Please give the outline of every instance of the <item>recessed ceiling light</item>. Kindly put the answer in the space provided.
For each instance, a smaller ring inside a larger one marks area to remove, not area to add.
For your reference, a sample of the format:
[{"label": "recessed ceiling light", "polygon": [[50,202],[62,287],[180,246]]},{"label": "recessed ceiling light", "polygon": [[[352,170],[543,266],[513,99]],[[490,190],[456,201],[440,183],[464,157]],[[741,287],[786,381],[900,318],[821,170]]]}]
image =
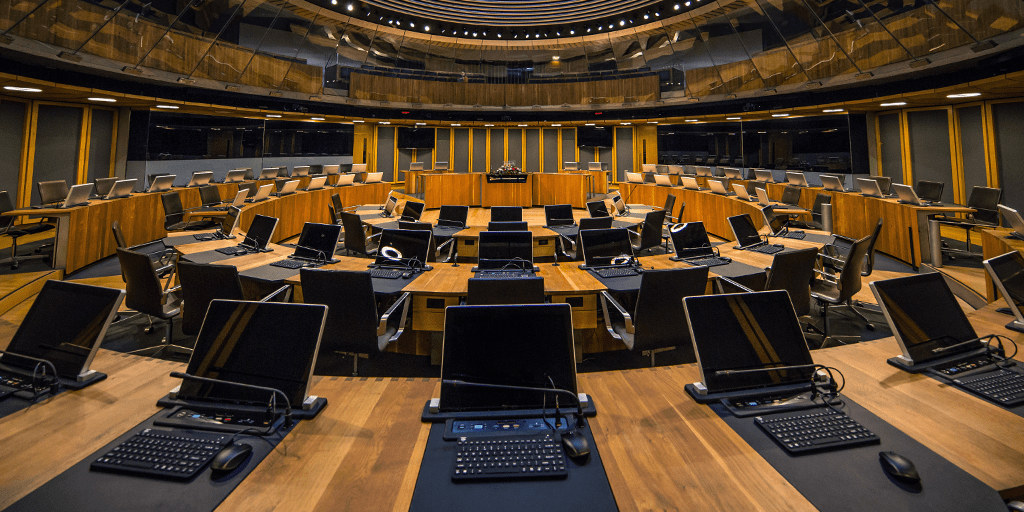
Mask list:
[{"label": "recessed ceiling light", "polygon": [[156,105],[156,108],[165,109],[179,109],[179,106],[169,105]]},{"label": "recessed ceiling light", "polygon": [[574,35],[575,33],[575,31],[574,30],[570,30],[570,35]]},{"label": "recessed ceiling light", "polygon": [[553,124],[550,126],[555,127],[560,127],[563,125],[559,124]]},{"label": "recessed ceiling light", "polygon": [[629,122],[620,122],[620,124],[625,125],[629,125],[633,123]]},{"label": "recessed ceiling light", "polygon": [[322,117],[314,117],[310,119],[312,120],[319,121],[323,121],[326,119]]},{"label": "recessed ceiling light", "polygon": [[378,124],[385,125],[389,125],[392,124],[388,121],[383,121]]},{"label": "recessed ceiling light", "polygon": [[[347,6],[347,10],[349,11],[353,11],[354,9],[354,5],[350,3]],[[336,0],[332,0],[333,3]]]},{"label": "recessed ceiling light", "polygon": [[492,127],[495,125],[491,124],[486,124],[483,126],[488,127]]},{"label": "recessed ceiling light", "polygon": [[362,123],[366,121],[361,120],[354,120],[351,122],[356,123]]},{"label": "recessed ceiling light", "polygon": [[625,24],[625,20],[620,20],[619,24],[620,26],[624,26]]},{"label": "recessed ceiling light", "polygon": [[843,109],[824,109],[823,112],[826,113],[831,113],[842,112],[845,110]]},{"label": "recessed ceiling light", "polygon": [[529,125],[525,124],[518,124],[517,126],[521,127],[525,127]]},{"label": "recessed ceiling light", "polygon": [[685,122],[698,122],[698,119],[686,119]]},{"label": "recessed ceiling light", "polygon": [[585,123],[585,126],[595,126],[595,123]]},{"label": "recessed ceiling light", "polygon": [[91,101],[104,102],[108,102],[112,103],[117,101],[116,99],[110,98],[91,97],[87,99]]},{"label": "recessed ceiling light", "polygon": [[741,118],[739,117],[727,117],[726,120],[741,120]]},{"label": "recessed ceiling light", "polygon": [[971,93],[967,93],[953,94],[947,95],[947,98],[959,98],[976,97],[981,95],[982,94],[978,92],[975,92]]},{"label": "recessed ceiling light", "polygon": [[772,114],[772,117],[787,117],[791,114],[785,113],[781,113],[777,114]]},{"label": "recessed ceiling light", "polygon": [[675,4],[674,6],[674,10],[678,10],[680,9],[680,5],[679,4]]},{"label": "recessed ceiling light", "polygon": [[5,90],[21,92],[42,92],[42,90],[37,88],[24,87],[10,86],[5,86],[4,88]]},{"label": "recessed ceiling light", "polygon": [[560,56],[556,55],[554,56],[552,56],[552,61],[558,61],[560,60]]},{"label": "recessed ceiling light", "polygon": [[422,122],[418,122],[414,124],[416,124],[416,125],[420,126],[424,126],[428,123]]},{"label": "recessed ceiling light", "polygon": [[452,124],[451,125],[451,126],[458,127],[459,127],[462,125],[458,123],[454,123]]},{"label": "recessed ceiling light", "polygon": [[649,121],[648,124],[658,124],[658,121]]},{"label": "recessed ceiling light", "polygon": [[427,32],[431,31],[430,30],[430,26],[428,25],[424,27],[424,31]]},{"label": "recessed ceiling light", "polygon": [[267,114],[266,117],[273,118],[279,118],[283,116],[276,114],[275,114]]},{"label": "recessed ceiling light", "polygon": [[902,106],[906,105],[906,102],[892,102],[888,103],[881,103],[880,106],[885,107],[900,106]]}]

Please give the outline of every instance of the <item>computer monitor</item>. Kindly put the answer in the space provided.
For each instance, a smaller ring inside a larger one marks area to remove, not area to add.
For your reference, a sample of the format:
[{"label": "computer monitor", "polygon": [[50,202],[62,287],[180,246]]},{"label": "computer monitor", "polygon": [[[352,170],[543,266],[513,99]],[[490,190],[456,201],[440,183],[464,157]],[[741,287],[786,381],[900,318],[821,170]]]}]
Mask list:
[{"label": "computer monitor", "polygon": [[756,188],[755,193],[757,197],[758,203],[761,205],[767,205],[773,203],[769,197],[765,188]]},{"label": "computer monitor", "polygon": [[790,185],[802,187],[807,187],[808,185],[806,178],[803,172],[787,171],[786,174],[787,181]]},{"label": "computer monitor", "polygon": [[695,171],[697,176],[710,177],[714,175],[713,169],[708,166],[695,166]]},{"label": "computer monitor", "polygon": [[343,226],[335,224],[321,224],[308,222],[304,224],[292,257],[311,260],[326,261],[332,260],[337,245],[341,237]]},{"label": "computer monitor", "polygon": [[790,298],[786,290],[750,293],[710,295],[686,297],[683,302],[701,375],[701,381],[710,393],[721,393],[812,382],[813,368],[756,372],[728,373],[739,370],[769,370],[775,367],[809,365],[813,362]]},{"label": "computer monitor", "polygon": [[279,220],[278,218],[256,214],[252,220],[241,245],[252,249],[256,249],[261,251],[266,250],[268,244],[272,238]]},{"label": "computer monitor", "polygon": [[46,360],[52,363],[59,377],[75,380],[86,376],[96,352],[125,295],[124,290],[82,284],[57,280],[47,280],[6,348],[7,353],[0,358],[3,365],[13,367],[30,374],[35,370],[37,362],[17,356],[21,355]]},{"label": "computer monitor", "polygon": [[900,203],[916,205],[917,206],[923,206],[931,204],[929,202],[921,200],[917,193],[911,186],[902,184],[892,184],[891,187],[896,193],[899,198]]},{"label": "computer monitor", "polygon": [[841,176],[823,174],[819,176],[825,190],[842,192],[845,191],[844,182],[844,178]]},{"label": "computer monitor", "polygon": [[562,204],[558,205],[548,205],[544,207],[545,211],[545,221],[547,226],[570,226],[575,224],[572,208],[571,204]]},{"label": "computer monitor", "polygon": [[643,183],[644,179],[642,173],[626,172],[626,179],[628,183]]},{"label": "computer monitor", "polygon": [[[438,409],[443,412],[476,411],[510,411],[528,409],[554,408],[554,395],[530,391],[496,390],[475,387],[454,385],[444,382],[454,380],[477,383],[546,388],[555,387],[576,394],[577,390],[571,311],[569,304],[541,304],[536,305],[484,306],[453,306],[446,308],[441,367],[442,382]],[[558,406],[577,406],[572,401],[558,398]]]},{"label": "computer monitor", "polygon": [[273,184],[267,184],[259,187],[255,195],[251,198],[246,201],[250,202],[260,202],[268,198],[273,190],[274,186]]},{"label": "computer monitor", "polygon": [[701,189],[697,180],[695,177],[685,176],[681,176],[680,181],[683,187],[690,190],[699,190]]},{"label": "computer monitor", "polygon": [[138,179],[125,179],[116,181],[106,195],[104,199],[116,199],[129,197],[134,189]]},{"label": "computer monitor", "polygon": [[703,222],[698,221],[674,225],[669,229],[677,259],[700,257],[714,255],[714,250],[711,244],[705,228]]},{"label": "computer monitor", "polygon": [[189,187],[200,187],[209,184],[213,177],[213,171],[200,171],[198,172],[194,172],[189,182],[186,186]]},{"label": "computer monitor", "polygon": [[774,206],[770,205],[767,205],[761,208],[761,212],[767,225],[768,225],[772,235],[775,236],[781,236],[787,230],[789,218],[783,215],[777,215],[774,211]]},{"label": "computer monitor", "polygon": [[882,195],[887,196],[890,194],[890,190],[892,182],[891,177],[881,176],[876,176],[869,179],[875,180]]},{"label": "computer monitor", "polygon": [[279,168],[275,167],[265,168],[262,169],[258,178],[260,180],[273,179],[278,176]]},{"label": "computer monitor", "polygon": [[226,237],[231,235],[232,232],[237,224],[241,210],[237,207],[231,206],[227,209],[227,214],[222,217],[220,226],[219,228],[220,234]]},{"label": "computer monitor", "polygon": [[709,188],[713,193],[721,195],[729,195],[728,188],[728,180],[726,179],[708,178],[706,182]]},{"label": "computer monitor", "polygon": [[1004,205],[997,205],[998,209],[1009,225],[1014,231],[1010,233],[1011,237],[1016,238],[1020,240],[1024,240],[1024,219],[1018,211]]},{"label": "computer monitor", "polygon": [[309,175],[310,167],[308,166],[294,166],[292,170],[291,177],[303,177]]},{"label": "computer monitor", "polygon": [[[293,408],[299,408],[308,395],[328,307],[322,305],[269,302],[230,301],[217,299],[211,302],[196,341],[195,347],[187,368],[187,373],[195,376],[277,389],[286,395]],[[177,395],[177,399],[265,405],[269,400],[268,392],[250,390],[234,386],[183,380]]]},{"label": "computer monitor", "polygon": [[355,174],[341,174],[336,182],[336,186],[344,186],[353,185],[355,176]]},{"label": "computer monitor", "polygon": [[478,249],[478,268],[483,269],[508,269],[512,268],[533,269],[533,234],[529,231],[484,231],[479,234]]},{"label": "computer monitor", "polygon": [[386,201],[383,209],[385,217],[391,217],[396,207],[398,202],[397,197],[393,196],[389,196]]},{"label": "computer monitor", "polygon": [[323,166],[323,173],[327,175],[336,175],[340,173],[340,164],[327,164]]},{"label": "computer monitor", "polygon": [[914,365],[976,349],[983,345],[980,341],[965,344],[950,350],[946,348],[978,337],[940,272],[928,273],[872,282],[870,287],[903,352],[902,359]]},{"label": "computer monitor", "polygon": [[762,239],[749,214],[739,214],[741,215],[732,216],[727,219],[738,245],[742,248],[744,248],[761,243]]},{"label": "computer monitor", "polygon": [[586,266],[591,267],[625,264],[634,255],[627,228],[610,228],[606,229],[580,230],[579,237]]},{"label": "computer monitor", "polygon": [[280,190],[275,194],[278,196],[284,196],[289,195],[295,193],[300,182],[300,180],[289,180],[281,184]]},{"label": "computer monitor", "polygon": [[326,174],[321,176],[316,176],[311,178],[309,184],[306,188],[306,191],[312,191],[324,188],[327,178]]},{"label": "computer monitor", "polygon": [[727,178],[735,180],[741,180],[745,179],[744,173],[743,169],[731,167],[723,167],[724,174]]},{"label": "computer monitor", "polygon": [[876,180],[868,178],[857,178],[857,183],[860,188],[861,194],[870,197],[882,197],[884,195],[879,187],[879,184]]},{"label": "computer monitor", "polygon": [[367,174],[366,178],[364,181],[365,184],[382,182],[383,172],[372,172]]},{"label": "computer monitor", "polygon": [[612,202],[614,207],[616,211],[616,215],[622,215],[626,213],[626,205],[620,195],[616,194],[616,195],[612,197]]},{"label": "computer monitor", "polygon": [[225,178],[224,183],[235,183],[243,181],[247,172],[245,169],[237,169],[233,170],[229,170]]},{"label": "computer monitor", "polygon": [[607,206],[604,200],[596,200],[587,202],[587,206],[588,212],[591,218],[610,217],[610,215],[607,209]]},{"label": "computer monitor", "polygon": [[1019,251],[1014,251],[983,261],[985,267],[1015,318],[1016,319],[1005,326],[1018,332],[1024,332],[1024,258]]},{"label": "computer monitor", "polygon": [[384,229],[381,234],[378,252],[374,264],[378,266],[396,266],[416,268],[422,268],[427,260],[432,232],[427,230],[391,229]]},{"label": "computer monitor", "polygon": [[171,188],[176,177],[175,175],[160,175],[158,176],[151,176],[150,186],[147,192],[160,192],[168,190]]},{"label": "computer monitor", "polygon": [[756,181],[766,183],[773,183],[774,181],[773,175],[771,170],[763,169],[755,169],[754,172]]},{"label": "computer monitor", "polygon": [[422,162],[411,162],[410,165],[410,170],[415,171],[422,171],[424,168],[424,163]]},{"label": "computer monitor", "polygon": [[71,186],[69,192],[60,208],[69,208],[88,205],[88,200],[92,194],[93,184],[89,183]]},{"label": "computer monitor", "polygon": [[757,198],[751,197],[747,189],[744,185],[737,183],[732,183],[731,185],[737,197],[744,200],[749,201],[753,201]]},{"label": "computer monitor", "polygon": [[670,187],[672,187],[671,176],[667,174],[655,174],[654,177],[656,185]]}]

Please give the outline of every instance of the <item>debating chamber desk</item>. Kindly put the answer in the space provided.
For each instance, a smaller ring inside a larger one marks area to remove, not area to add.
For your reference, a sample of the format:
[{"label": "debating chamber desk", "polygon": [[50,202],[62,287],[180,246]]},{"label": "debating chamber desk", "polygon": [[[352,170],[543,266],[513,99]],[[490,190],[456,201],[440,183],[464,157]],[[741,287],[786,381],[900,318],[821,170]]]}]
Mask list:
[{"label": "debating chamber desk", "polygon": [[575,208],[584,208],[595,177],[589,173],[526,173],[525,183],[488,183],[486,173],[463,173],[451,172],[437,173],[417,172],[415,176],[418,181],[414,190],[422,191],[427,209],[436,209],[443,205],[494,206],[523,206],[563,204],[570,204]]}]

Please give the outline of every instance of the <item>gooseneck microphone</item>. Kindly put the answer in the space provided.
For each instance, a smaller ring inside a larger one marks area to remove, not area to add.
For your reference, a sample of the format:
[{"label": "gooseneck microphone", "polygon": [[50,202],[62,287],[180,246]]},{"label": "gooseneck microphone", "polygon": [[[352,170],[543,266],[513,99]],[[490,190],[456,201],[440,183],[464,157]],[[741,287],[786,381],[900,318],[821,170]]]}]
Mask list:
[{"label": "gooseneck microphone", "polygon": [[819,364],[805,364],[803,365],[794,365],[780,366],[769,368],[761,368],[732,370],[719,370],[715,372],[715,376],[722,376],[737,375],[751,373],[764,373],[772,371],[783,370],[816,369],[824,368],[824,366]]},{"label": "gooseneck microphone", "polygon": [[[995,335],[987,335],[963,341],[952,345],[941,347],[936,348],[931,351],[936,354],[956,349],[965,345],[984,340],[990,340]],[[941,339],[941,337],[936,339]]]},{"label": "gooseneck microphone", "polygon": [[567,390],[555,388],[547,388],[497,384],[469,382],[457,379],[443,379],[442,383],[456,387],[461,386],[482,388],[483,389],[500,389],[516,391],[530,391],[542,393],[553,393],[572,397],[577,406],[576,419],[576,428],[583,428],[583,408],[582,403],[577,395]]},{"label": "gooseneck microphone", "polygon": [[255,391],[262,391],[271,393],[271,399],[269,405],[270,409],[276,412],[276,396],[280,396],[283,400],[285,404],[284,423],[285,428],[289,427],[293,424],[292,415],[292,410],[289,399],[283,391],[273,388],[259,386],[198,376],[179,372],[171,372],[170,376],[174,378],[180,378],[184,380],[189,380],[206,383],[227,385]]}]

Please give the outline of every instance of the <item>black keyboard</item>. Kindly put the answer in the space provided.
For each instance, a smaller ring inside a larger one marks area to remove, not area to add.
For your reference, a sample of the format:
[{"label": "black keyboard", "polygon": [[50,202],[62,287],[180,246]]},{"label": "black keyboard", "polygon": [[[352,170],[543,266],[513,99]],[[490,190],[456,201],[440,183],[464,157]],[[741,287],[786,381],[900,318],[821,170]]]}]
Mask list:
[{"label": "black keyboard", "polygon": [[375,268],[370,270],[370,274],[372,278],[395,279],[401,278],[405,272],[409,271],[394,269]]},{"label": "black keyboard", "polygon": [[238,246],[234,246],[232,247],[228,247],[220,248],[216,249],[216,252],[227,255],[241,255],[248,254],[248,250],[242,247]]},{"label": "black keyboard", "polygon": [[766,417],[755,417],[755,423],[790,454],[795,454],[849,447],[880,442],[877,436],[844,413],[828,408],[811,411]]},{"label": "black keyboard", "polygon": [[192,236],[198,241],[210,241],[215,239],[218,237],[214,234],[212,233],[209,233],[205,234],[196,234]]},{"label": "black keyboard", "polygon": [[568,476],[560,435],[548,432],[547,433],[525,436],[506,436],[490,438],[474,438],[460,437],[455,457],[452,480],[469,480],[507,478],[564,478]]},{"label": "black keyboard", "polygon": [[790,231],[784,235],[784,238],[793,239],[797,239],[801,240],[805,239],[806,235],[804,231]]},{"label": "black keyboard", "polygon": [[953,382],[967,390],[975,393],[1005,406],[1014,406],[1024,403],[1024,374],[1000,368],[995,371],[953,380]]},{"label": "black keyboard", "polygon": [[770,255],[783,251],[785,248],[784,246],[767,244],[751,248],[749,250],[760,253]]},{"label": "black keyboard", "polygon": [[92,463],[91,468],[178,479],[188,479],[203,469],[217,453],[231,442],[232,434],[217,434],[193,431],[166,430],[147,428],[115,447]]},{"label": "black keyboard", "polygon": [[227,206],[204,206],[197,209],[196,211],[201,213],[202,212],[213,212],[228,211],[229,207]]},{"label": "black keyboard", "polygon": [[987,355],[983,355],[977,357],[953,363],[946,366],[933,368],[935,371],[944,376],[950,377],[987,367],[996,363],[997,360]]},{"label": "black keyboard", "polygon": [[505,279],[528,278],[534,277],[534,273],[529,271],[517,270],[484,270],[476,272],[475,276],[476,278],[489,279]]},{"label": "black keyboard", "polygon": [[271,263],[271,266],[290,269],[299,269],[307,266],[312,264],[312,262],[305,261],[301,260],[291,259],[285,259],[287,260],[282,260]]},{"label": "black keyboard", "polygon": [[599,268],[594,270],[599,276],[605,278],[626,277],[639,275],[639,272],[635,268],[629,267],[612,267],[608,268]]},{"label": "black keyboard", "polygon": [[731,258],[712,256],[710,257],[684,259],[683,261],[692,265],[710,267],[724,265],[728,264],[732,262]]}]

